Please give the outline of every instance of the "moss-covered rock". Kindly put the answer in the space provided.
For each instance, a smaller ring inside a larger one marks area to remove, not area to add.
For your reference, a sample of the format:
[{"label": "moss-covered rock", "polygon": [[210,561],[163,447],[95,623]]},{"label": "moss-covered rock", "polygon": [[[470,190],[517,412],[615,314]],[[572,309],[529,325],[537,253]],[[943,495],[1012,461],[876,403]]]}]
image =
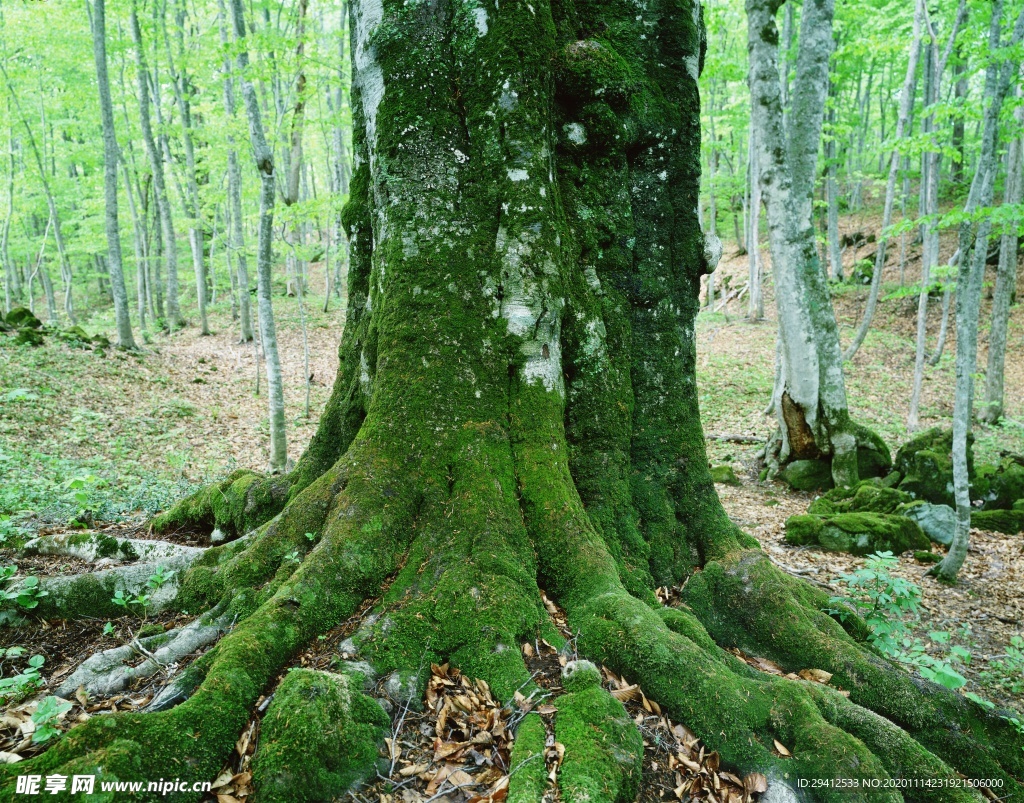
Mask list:
[{"label": "moss-covered rock", "polygon": [[569,674],[568,684],[577,689],[559,698],[556,703],[558,710],[555,722],[555,739],[566,746],[565,755],[559,774],[559,785],[563,800],[575,803],[628,803],[636,798],[642,773],[643,744],[640,733],[620,702],[600,686],[596,668],[591,672],[591,664]]},{"label": "moss-covered rock", "polygon": [[786,465],[777,475],[796,490],[809,491],[827,490],[833,487],[833,483],[830,462],[826,460],[795,460]]},{"label": "moss-covered rock", "polygon": [[[935,427],[920,433],[905,443],[897,452],[894,467],[903,476],[898,489],[911,494],[915,498],[938,504],[955,505],[953,494],[952,450],[952,430]],[[971,480],[975,477],[972,446],[973,437],[968,438],[968,473]]]},{"label": "moss-covered rock", "polygon": [[716,483],[737,486],[741,484],[740,480],[731,465],[724,464],[723,465],[715,466],[710,469],[712,479]]},{"label": "moss-covered rock", "polygon": [[952,541],[956,525],[956,515],[954,509],[946,505],[937,505],[918,500],[900,506],[895,512],[915,521],[932,541],[948,546]]},{"label": "moss-covered rock", "polygon": [[894,513],[900,505],[912,501],[910,495],[892,488],[884,487],[879,479],[869,479],[861,482],[852,488],[834,488],[812,503],[808,509],[808,513],[826,515],[842,513],[859,512]]},{"label": "moss-covered rock", "polygon": [[971,526],[982,530],[998,532],[1013,535],[1024,532],[1024,510],[1004,510],[996,509],[975,511],[971,515]]},{"label": "moss-covered rock", "polygon": [[890,451],[887,444],[877,433],[865,426],[854,423],[853,428],[858,442],[857,455],[859,476],[862,480],[875,477],[885,477],[892,469],[893,463]]},{"label": "moss-covered rock", "polygon": [[786,542],[796,545],[818,545],[828,550],[864,555],[879,551],[889,551],[899,554],[909,549],[928,549],[929,543],[928,538],[916,523],[902,516],[873,513],[845,513],[825,516],[814,515],[792,516],[786,523]]},{"label": "moss-covered rock", "polygon": [[329,801],[341,796],[354,784],[373,773],[377,754],[377,746],[390,722],[384,711],[376,701],[357,690],[350,677],[305,669],[293,669],[282,681],[262,722],[261,742],[253,761],[253,776],[258,801],[265,803],[284,801],[295,803]]},{"label": "moss-covered rock", "polygon": [[942,559],[942,555],[931,551],[918,550],[914,552],[914,559],[921,563],[930,564],[939,563]]},{"label": "moss-covered rock", "polygon": [[43,345],[44,339],[41,330],[26,327],[18,330],[13,342],[17,345],[26,345],[35,347]]},{"label": "moss-covered rock", "polygon": [[990,464],[977,467],[976,477],[972,486],[972,498],[982,501],[984,510],[1010,510],[1015,502],[1024,498],[1024,456],[1010,456],[1005,458],[998,464]]},{"label": "moss-covered rock", "polygon": [[42,328],[42,323],[29,309],[22,307],[15,307],[4,318],[7,325],[13,328],[20,329],[26,328],[38,330]]}]

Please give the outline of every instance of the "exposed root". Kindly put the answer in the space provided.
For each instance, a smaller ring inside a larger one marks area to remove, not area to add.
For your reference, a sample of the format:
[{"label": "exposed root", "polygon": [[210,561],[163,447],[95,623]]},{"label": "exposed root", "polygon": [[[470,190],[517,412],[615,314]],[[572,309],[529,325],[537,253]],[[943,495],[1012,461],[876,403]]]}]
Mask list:
[{"label": "exposed root", "polygon": [[160,541],[137,539],[117,539],[101,534],[62,533],[54,535],[42,536],[28,541],[21,550],[22,555],[56,555],[72,557],[96,564],[130,562],[158,563],[176,558],[196,558],[203,553],[204,549]]},{"label": "exposed root", "polygon": [[[202,550],[192,549],[188,552],[163,558],[159,563],[134,563],[77,575],[59,576],[41,579],[39,585],[48,595],[41,597],[35,613],[46,618],[116,617],[124,614],[124,609],[112,601],[119,591],[124,597],[134,598],[141,594],[148,595],[146,610],[150,613],[159,612],[172,605],[176,599],[182,576],[202,555]],[[170,578],[156,589],[147,587],[148,579],[162,569]]]},{"label": "exposed root", "polygon": [[[173,671],[173,665],[188,655],[214,643],[228,630],[231,618],[228,614],[217,616],[205,615],[184,626],[161,634],[134,640],[130,643],[95,654],[82,663],[61,685],[56,692],[60,697],[71,697],[80,686],[91,696],[106,697],[123,690],[137,679],[149,677],[163,670]],[[140,656],[145,659],[138,663]]]}]

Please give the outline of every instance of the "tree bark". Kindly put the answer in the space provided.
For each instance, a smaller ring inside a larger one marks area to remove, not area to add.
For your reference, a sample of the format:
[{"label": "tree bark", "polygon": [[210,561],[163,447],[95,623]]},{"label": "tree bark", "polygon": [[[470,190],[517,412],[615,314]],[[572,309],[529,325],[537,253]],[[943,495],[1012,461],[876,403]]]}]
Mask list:
[{"label": "tree bark", "polygon": [[[992,307],[984,407],[979,412],[979,419],[990,424],[996,424],[1003,415],[1004,395],[1004,370],[1010,305],[1017,288],[1018,236],[1017,226],[1001,235],[998,267]],[[1024,196],[1024,137],[1019,134],[1012,139],[1008,151],[1004,203],[1008,205],[1021,204]],[[1024,127],[1024,105],[1018,105],[1014,112],[1015,120],[1018,126]],[[1018,83],[1017,92],[1018,99],[1024,98],[1024,83]]]},{"label": "tree bark", "polygon": [[[228,250],[234,254],[237,268],[238,300],[240,339],[243,343],[253,341],[253,332],[249,294],[249,278],[245,247],[241,195],[242,179],[234,137],[229,132],[227,160],[229,223]],[[224,100],[225,110],[231,123],[236,119],[237,113],[233,75],[230,58],[225,56],[223,67],[224,77]],[[227,15],[223,0],[218,0],[218,16],[222,47],[227,47]]]},{"label": "tree bark", "polygon": [[897,144],[891,152],[883,211],[882,228],[878,241],[871,285],[863,319],[853,340],[842,355],[844,360],[851,360],[865,339],[874,316],[886,261],[887,229],[891,223],[901,156],[900,147],[914,104],[917,68],[920,56],[922,32],[925,22],[924,0],[917,0],[915,7],[913,31],[906,73],[901,93],[900,106],[895,136]]},{"label": "tree bark", "polygon": [[246,74],[248,67],[248,54],[245,48],[245,22],[241,0],[229,0],[236,44],[240,48],[237,57],[238,71],[242,83],[243,99],[249,123],[250,137],[261,181],[260,208],[257,255],[257,290],[260,333],[267,374],[270,434],[270,473],[281,473],[288,468],[288,459],[282,381],[273,314],[271,285],[273,216],[276,190],[273,153],[266,141],[255,90],[251,80]]},{"label": "tree bark", "polygon": [[117,348],[131,350],[137,349],[132,331],[126,287],[124,277],[118,215],[118,179],[119,149],[116,137],[107,65],[105,0],[95,0],[92,10],[92,20],[93,48],[97,74],[104,145],[104,185],[105,223],[107,243],[107,267],[114,304],[117,335]]},{"label": "tree bark", "polygon": [[830,459],[833,478],[837,485],[851,485],[858,480],[857,429],[848,415],[838,331],[815,242],[812,214],[813,184],[825,104],[828,63],[832,48],[832,0],[812,0],[803,6],[799,50],[790,111],[784,129],[779,87],[777,32],[773,4],[764,0],[747,0],[750,65],[749,80],[763,196],[765,200],[782,346],[781,374],[774,391],[774,406],[780,425],[777,450],[765,454],[773,470],[793,459]]},{"label": "tree bark", "polygon": [[[487,682],[497,700],[533,690],[518,644],[552,632],[540,587],[563,609],[580,653],[636,682],[665,712],[694,731],[735,773],[764,772],[774,800],[796,800],[800,780],[841,775],[865,781],[859,790],[813,792],[828,802],[899,800],[877,792],[890,779],[906,779],[927,800],[959,803],[978,799],[955,775],[1000,780],[1002,794],[1019,795],[1024,757],[1013,725],[948,690],[915,681],[865,647],[866,628],[854,614],[843,624],[825,614],[827,594],[780,572],[724,514],[709,474],[698,409],[695,332],[699,284],[715,254],[697,226],[700,121],[697,88],[703,45],[699,5],[673,3],[503,3],[469,14],[463,7],[366,0],[352,5],[356,169],[345,220],[353,244],[350,298],[334,391],[306,454],[287,477],[260,478],[247,471],[201,491],[152,525],[219,526],[252,535],[211,549],[182,577],[174,604],[235,625],[172,689],[177,705],[157,712],[92,717],[40,757],[0,769],[0,800],[14,800],[12,775],[87,767],[102,775],[128,777],[142,765],[156,778],[187,765],[192,777],[214,777],[290,659],[372,599],[350,647],[382,675],[445,662]],[[546,791],[525,786],[526,772],[510,775],[509,801],[538,803],[547,790],[565,800],[611,801],[600,782],[571,797],[564,770]],[[832,687],[760,673],[738,661],[728,647],[771,659],[788,671],[811,667],[834,673]],[[588,723],[586,733],[611,745],[612,727],[632,728],[627,716]],[[661,606],[652,590],[661,583],[679,587],[685,605]],[[587,753],[574,738],[566,746],[566,761],[586,761]],[[260,795],[286,775],[255,776]],[[788,760],[772,751],[774,740],[794,751]],[[554,715],[558,728],[572,721],[561,707]],[[246,85],[246,104],[256,109],[256,91]]]},{"label": "tree bark", "polygon": [[[987,216],[979,222],[975,232],[969,216],[961,225],[959,235],[960,259],[957,278],[956,307],[957,342],[956,355],[956,385],[953,420],[953,473],[957,520],[953,540],[943,561],[932,572],[943,581],[954,583],[968,552],[971,508],[967,458],[967,446],[973,410],[973,379],[976,363],[978,319],[991,219]],[[995,58],[1003,47],[1012,48],[1024,40],[1024,9],[1020,12],[1008,41],[1004,45],[1001,29],[1002,1],[993,0],[989,39],[989,51],[993,58],[986,71],[985,96],[988,102],[984,113],[981,149],[968,203],[967,214],[992,203],[998,162],[996,158],[1000,112],[1018,64],[1011,60]]]},{"label": "tree bark", "polygon": [[166,324],[169,330],[173,331],[184,326],[184,320],[180,311],[176,240],[171,207],[165,181],[163,157],[153,133],[150,116],[149,70],[145,53],[145,48],[137,12],[137,0],[132,0],[130,19],[133,43],[135,48],[138,79],[138,98],[140,110],[140,126],[150,163],[153,179],[154,196],[162,234],[162,242],[167,274],[166,281]]}]

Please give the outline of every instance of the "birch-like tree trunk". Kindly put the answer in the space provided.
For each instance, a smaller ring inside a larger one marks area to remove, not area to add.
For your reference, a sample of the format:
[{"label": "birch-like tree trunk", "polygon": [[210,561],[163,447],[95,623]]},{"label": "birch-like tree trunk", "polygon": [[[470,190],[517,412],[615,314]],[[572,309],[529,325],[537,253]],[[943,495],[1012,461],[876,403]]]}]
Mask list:
[{"label": "birch-like tree trunk", "polygon": [[[971,424],[974,392],[973,379],[976,363],[978,319],[991,219],[987,216],[979,222],[975,233],[970,217],[961,224],[959,234],[960,260],[957,279],[956,318],[957,333],[956,354],[956,385],[953,419],[953,473],[957,520],[953,540],[944,559],[932,572],[944,581],[953,583],[968,553],[971,509],[967,456],[967,445]],[[989,51],[993,59],[986,70],[985,89],[986,107],[984,112],[982,142],[972,186],[968,213],[990,205],[994,196],[995,178],[998,167],[997,155],[999,116],[1013,76],[1018,69],[1018,63],[996,57],[1001,50],[1015,46],[1024,38],[1024,8],[1020,12],[1008,43],[1003,43],[1001,34],[1002,0],[993,0],[989,39]]]},{"label": "birch-like tree trunk", "polygon": [[891,152],[883,211],[882,227],[878,241],[871,284],[864,316],[854,338],[843,354],[843,360],[851,360],[865,339],[875,312],[886,260],[887,230],[891,223],[901,156],[900,147],[914,104],[917,66],[920,58],[922,32],[926,13],[923,0],[916,0],[912,38],[908,59],[907,69],[902,88],[895,138],[897,143]]},{"label": "birch-like tree trunk", "polygon": [[830,129],[826,150],[828,159],[827,176],[827,235],[830,270],[830,278],[834,281],[842,281],[844,277],[841,251],[838,221],[839,194],[837,178],[837,145],[835,129],[835,111],[834,106],[830,106],[828,113]]},{"label": "birch-like tree trunk", "polygon": [[828,65],[833,46],[832,25],[834,6],[832,0],[807,0],[803,5],[795,79],[792,85],[791,108],[784,126],[781,100],[775,3],[770,0],[747,0],[752,126],[759,132],[756,141],[762,193],[765,200],[781,340],[781,365],[773,403],[781,430],[766,458],[773,469],[791,460],[829,458],[836,485],[851,485],[858,480],[856,428],[848,414],[838,330],[815,242],[812,214],[813,185],[828,85]]},{"label": "birch-like tree trunk", "polygon": [[165,180],[163,158],[152,130],[150,106],[149,72],[137,9],[137,0],[132,0],[130,19],[133,43],[135,48],[140,112],[140,127],[151,167],[156,207],[159,217],[166,268],[166,324],[169,330],[173,331],[185,325],[180,311],[176,240],[171,207]]},{"label": "birch-like tree trunk", "polygon": [[131,326],[128,301],[123,269],[118,216],[118,178],[119,150],[116,136],[107,65],[105,0],[96,0],[92,10],[92,28],[94,56],[97,74],[104,145],[104,182],[105,224],[107,243],[107,269],[114,303],[118,348],[133,350],[137,348]]},{"label": "birch-like tree trunk", "polygon": [[185,191],[181,194],[189,221],[189,239],[197,296],[197,301],[202,336],[210,334],[206,305],[207,299],[206,274],[204,256],[204,235],[196,169],[195,149],[192,132],[193,125],[189,92],[189,79],[185,71],[184,61],[185,57],[184,34],[185,10],[182,4],[175,10],[176,34],[178,49],[177,66],[172,50],[166,22],[166,9],[159,13],[173,92],[178,109],[182,140],[185,156]]},{"label": "birch-like tree trunk", "polygon": [[760,230],[761,194],[756,139],[756,131],[751,124],[748,140],[749,153],[748,160],[748,180],[750,200],[748,258],[749,273],[748,316],[752,321],[763,321],[764,311],[762,284],[762,269],[759,244]]},{"label": "birch-like tree trunk", "polygon": [[271,281],[273,214],[276,190],[273,153],[266,140],[255,89],[247,73],[249,61],[245,42],[246,38],[244,14],[241,0],[230,0],[234,37],[238,50],[237,61],[239,77],[242,85],[243,101],[249,122],[250,138],[261,183],[257,257],[257,289],[260,333],[264,354],[268,387],[270,437],[270,472],[279,473],[287,470],[288,462],[282,380],[271,297]]},{"label": "birch-like tree trunk", "polygon": [[[1018,240],[1017,226],[1001,235],[999,258],[992,308],[985,395],[985,402],[978,416],[980,420],[993,424],[999,421],[1003,414],[1004,396],[1004,369],[1010,304],[1017,284]],[[1024,137],[1018,134],[1012,139],[1008,151],[1004,203],[1008,205],[1019,205],[1024,199]],[[1024,127],[1024,103],[1015,109],[1014,117],[1018,126]],[[1024,67],[1017,89],[1018,100],[1024,98]]]},{"label": "birch-like tree trunk", "polygon": [[[253,337],[249,291],[249,279],[245,247],[241,195],[241,174],[234,136],[229,132],[227,138],[228,147],[227,162],[228,195],[227,202],[229,213],[228,252],[233,254],[236,261],[236,269],[231,276],[237,276],[240,341],[244,343],[252,341]],[[230,58],[226,56],[223,65],[223,92],[225,109],[230,122],[235,122],[237,111],[233,72]],[[218,15],[222,47],[227,48],[227,14],[223,0],[218,0]]]}]

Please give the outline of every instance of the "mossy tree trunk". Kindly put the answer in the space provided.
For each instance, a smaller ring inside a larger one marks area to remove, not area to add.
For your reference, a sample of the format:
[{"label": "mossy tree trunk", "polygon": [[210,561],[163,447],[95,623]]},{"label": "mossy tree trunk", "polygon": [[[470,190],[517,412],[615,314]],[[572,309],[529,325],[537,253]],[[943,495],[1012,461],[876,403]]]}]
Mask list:
[{"label": "mossy tree trunk", "polygon": [[[373,616],[353,638],[354,649],[381,674],[449,661],[505,699],[530,681],[518,644],[551,630],[539,588],[563,605],[582,654],[639,683],[673,718],[695,730],[735,771],[765,771],[773,785],[794,785],[797,778],[999,778],[1016,795],[1024,769],[1021,741],[1009,724],[953,693],[913,679],[864,647],[865,627],[853,616],[843,625],[826,615],[826,595],[779,572],[723,512],[708,471],[696,394],[694,317],[708,259],[696,216],[699,175],[699,74],[705,38],[698,4],[654,0],[641,8],[625,0],[466,4],[365,0],[352,4],[356,168],[344,220],[352,243],[349,304],[335,389],[311,445],[290,474],[266,478],[243,472],[188,499],[153,523],[157,529],[186,524],[251,534],[206,552],[181,580],[176,606],[238,624],[178,682],[180,705],[154,713],[94,717],[41,756],[7,774],[102,767],[107,776],[213,777],[248,721],[254,704],[298,649],[343,620],[391,580]],[[623,720],[594,688],[595,704],[573,722],[573,705],[563,705],[555,731],[622,738]],[[770,658],[788,669],[817,668],[834,673],[834,688],[759,674],[725,650],[727,646]],[[564,800],[612,800],[574,771],[562,778]],[[544,782],[525,772],[513,776],[510,800],[539,801]],[[919,788],[909,799],[976,800],[968,790]],[[899,799],[899,793],[821,791],[822,800]],[[683,606],[661,607],[652,590],[660,584],[682,585]],[[785,761],[772,752],[773,738],[790,747],[795,757]]]}]

